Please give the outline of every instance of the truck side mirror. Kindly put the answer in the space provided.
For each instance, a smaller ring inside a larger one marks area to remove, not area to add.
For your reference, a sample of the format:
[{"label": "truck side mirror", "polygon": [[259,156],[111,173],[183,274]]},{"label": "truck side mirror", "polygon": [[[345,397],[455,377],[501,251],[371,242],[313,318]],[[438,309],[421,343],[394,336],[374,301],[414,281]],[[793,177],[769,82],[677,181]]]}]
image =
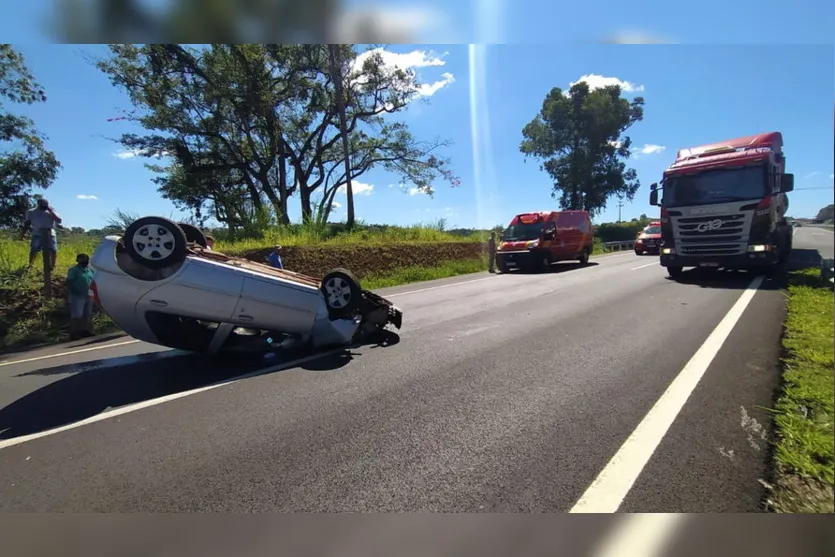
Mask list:
[{"label": "truck side mirror", "polygon": [[794,175],[790,173],[784,173],[781,177],[781,187],[780,189],[781,193],[787,193],[793,191],[794,187]]},{"label": "truck side mirror", "polygon": [[658,184],[653,182],[650,186],[650,199],[649,203],[653,206],[658,206]]}]

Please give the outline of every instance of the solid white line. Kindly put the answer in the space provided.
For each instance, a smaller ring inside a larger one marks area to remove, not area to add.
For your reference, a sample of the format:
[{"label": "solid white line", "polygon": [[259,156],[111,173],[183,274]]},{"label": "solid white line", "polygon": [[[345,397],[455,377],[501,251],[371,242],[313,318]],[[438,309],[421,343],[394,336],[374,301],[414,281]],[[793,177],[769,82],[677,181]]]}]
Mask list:
[{"label": "solid white line", "polygon": [[76,354],[122,346],[140,342],[139,340],[133,339],[132,340],[124,341],[116,343],[96,346],[80,349],[59,353],[12,361],[0,362],[0,367],[37,361],[72,355]]},{"label": "solid white line", "polygon": [[258,370],[213,384],[144,401],[101,413],[83,420],[52,429],[6,440],[0,440],[0,450],[30,441],[105,420],[193,395],[262,375],[279,371],[310,361],[321,358],[341,352],[345,348],[339,348],[309,356]]},{"label": "solid white line", "polygon": [[762,275],[755,277],[736,302],[677,376],[570,511],[572,513],[612,513],[616,512],[668,430],[698,384],[764,280]]},{"label": "solid white line", "polygon": [[646,264],[630,269],[630,271],[634,271],[637,270],[651,266],[659,266],[659,262],[652,262],[654,263],[650,263]]},{"label": "solid white line", "polygon": [[680,529],[683,523],[690,515],[673,513],[637,514],[622,515],[611,534],[607,534],[603,541],[592,554],[595,557],[660,557],[666,554],[666,550],[671,539]]}]

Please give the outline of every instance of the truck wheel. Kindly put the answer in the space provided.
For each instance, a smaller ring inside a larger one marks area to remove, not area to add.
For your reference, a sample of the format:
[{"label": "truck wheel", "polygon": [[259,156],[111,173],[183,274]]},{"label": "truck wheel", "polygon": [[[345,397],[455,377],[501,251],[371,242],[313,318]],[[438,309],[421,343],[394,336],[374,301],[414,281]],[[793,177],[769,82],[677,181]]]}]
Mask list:
[{"label": "truck wheel", "polygon": [[589,252],[588,250],[584,250],[580,255],[578,259],[581,265],[587,265],[589,262]]},{"label": "truck wheel", "polygon": [[668,266],[667,269],[668,273],[671,278],[676,279],[680,278],[683,272],[683,268],[679,266]]},{"label": "truck wheel", "polygon": [[186,223],[178,223],[185,233],[187,241],[190,243],[196,243],[205,249],[207,246],[207,242],[204,233],[196,226]]},{"label": "truck wheel", "polygon": [[187,255],[187,239],[186,234],[180,226],[174,222],[160,217],[143,217],[133,222],[124,233],[123,242],[126,251],[132,260],[149,269],[159,269],[181,263]]},{"label": "truck wheel", "polygon": [[323,295],[327,307],[332,317],[339,318],[350,316],[359,308],[362,296],[362,289],[359,281],[349,270],[338,268],[330,271],[323,278],[320,289]]}]

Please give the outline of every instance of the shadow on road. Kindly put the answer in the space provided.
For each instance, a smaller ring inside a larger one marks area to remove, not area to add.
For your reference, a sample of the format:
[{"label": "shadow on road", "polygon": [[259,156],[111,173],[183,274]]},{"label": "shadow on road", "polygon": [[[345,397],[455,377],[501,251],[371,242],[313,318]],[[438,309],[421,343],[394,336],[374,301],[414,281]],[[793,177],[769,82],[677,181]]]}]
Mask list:
[{"label": "shadow on road", "polygon": [[386,332],[360,345],[347,347],[336,354],[316,358],[316,352],[309,351],[227,354],[221,357],[195,354],[172,350],[58,366],[22,373],[15,377],[64,375],[68,376],[31,392],[0,410],[0,439],[8,439],[40,432],[73,423],[99,414],[107,410],[195,389],[295,361],[300,358],[311,358],[298,366],[303,369],[314,371],[331,371],[344,367],[357,355],[353,350],[361,346],[382,347],[392,346],[400,342],[397,333]]},{"label": "shadow on road", "polygon": [[[683,284],[689,284],[703,288],[710,288],[731,290],[736,289],[745,290],[757,274],[753,272],[719,269],[691,268],[684,271],[681,276],[676,279],[665,277],[668,281]],[[818,250],[795,248],[782,268],[775,268],[770,272],[765,272],[766,278],[759,290],[774,290],[786,288],[787,283],[787,277],[785,273],[820,266],[821,256]]]},{"label": "shadow on road", "polygon": [[547,271],[542,271],[525,269],[513,270],[505,274],[528,274],[532,275],[539,274],[551,274],[560,273],[592,267],[599,265],[599,262],[595,261],[590,261],[584,265],[577,262],[560,262],[552,264]]}]

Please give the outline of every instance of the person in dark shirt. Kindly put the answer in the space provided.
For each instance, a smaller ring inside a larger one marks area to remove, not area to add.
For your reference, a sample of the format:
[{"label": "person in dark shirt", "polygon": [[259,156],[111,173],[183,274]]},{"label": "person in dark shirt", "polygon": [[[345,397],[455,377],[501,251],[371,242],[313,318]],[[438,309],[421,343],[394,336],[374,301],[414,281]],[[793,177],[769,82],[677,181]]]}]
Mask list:
[{"label": "person in dark shirt", "polygon": [[283,266],[281,256],[281,245],[276,245],[270,253],[267,259],[270,265],[274,267],[279,269],[283,269]]},{"label": "person in dark shirt", "polygon": [[488,243],[489,272],[490,273],[495,273],[496,246],[496,231],[491,231],[490,237]]},{"label": "person in dark shirt", "polygon": [[70,316],[70,339],[74,340],[79,338],[92,336],[91,328],[92,310],[93,304],[91,286],[93,281],[94,271],[89,265],[89,254],[79,253],[76,258],[77,264],[69,269],[66,280],[66,284],[68,292],[68,305]]}]

